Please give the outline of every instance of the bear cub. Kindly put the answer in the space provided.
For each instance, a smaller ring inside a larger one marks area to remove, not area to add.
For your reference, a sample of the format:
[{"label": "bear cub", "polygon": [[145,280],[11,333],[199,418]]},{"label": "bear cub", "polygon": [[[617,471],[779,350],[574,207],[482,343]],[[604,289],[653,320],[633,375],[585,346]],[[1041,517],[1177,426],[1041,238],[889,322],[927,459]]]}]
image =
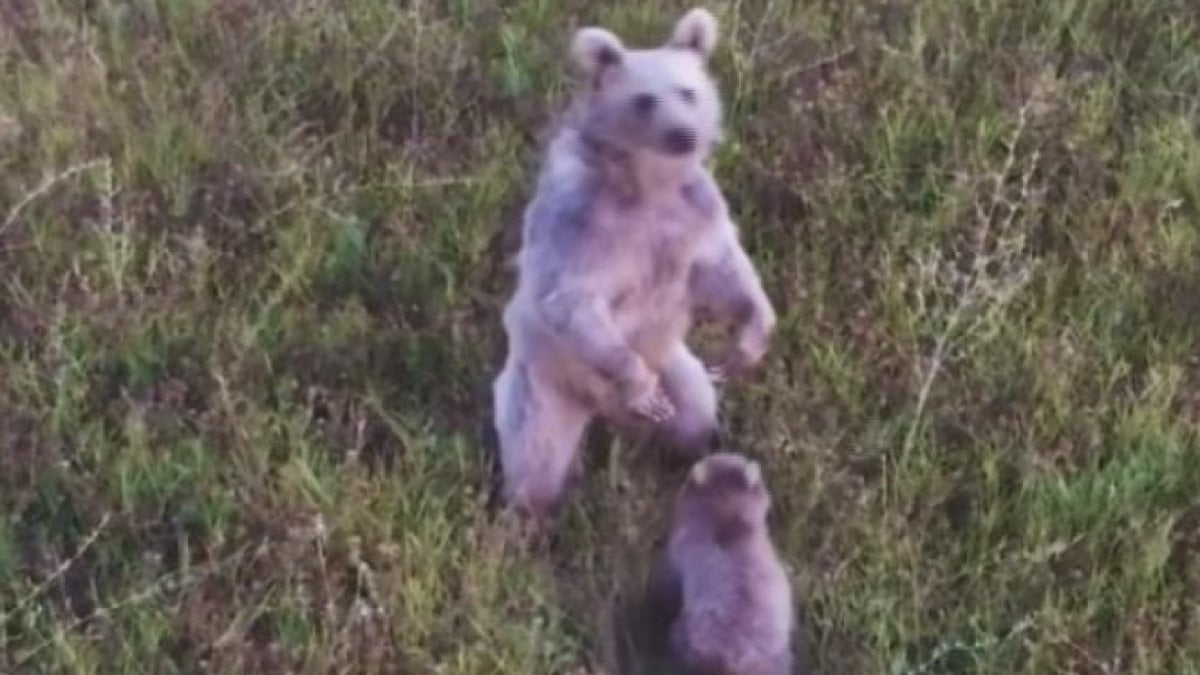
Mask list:
[{"label": "bear cub", "polygon": [[794,614],[790,582],[769,535],[766,521],[771,499],[758,464],[736,453],[714,453],[696,463],[680,493],[666,549],[651,579],[646,599],[647,612],[655,627],[666,631],[669,662],[677,672],[692,675],[791,675],[795,663],[792,644]]}]

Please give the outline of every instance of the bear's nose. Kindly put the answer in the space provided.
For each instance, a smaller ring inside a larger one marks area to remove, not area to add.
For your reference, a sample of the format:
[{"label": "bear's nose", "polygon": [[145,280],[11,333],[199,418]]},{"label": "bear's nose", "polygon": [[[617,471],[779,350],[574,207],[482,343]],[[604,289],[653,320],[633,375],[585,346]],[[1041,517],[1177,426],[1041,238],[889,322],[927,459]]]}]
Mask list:
[{"label": "bear's nose", "polygon": [[664,139],[666,150],[671,153],[680,155],[689,153],[695,150],[697,143],[696,137],[693,131],[689,129],[680,127],[676,127],[667,131]]}]

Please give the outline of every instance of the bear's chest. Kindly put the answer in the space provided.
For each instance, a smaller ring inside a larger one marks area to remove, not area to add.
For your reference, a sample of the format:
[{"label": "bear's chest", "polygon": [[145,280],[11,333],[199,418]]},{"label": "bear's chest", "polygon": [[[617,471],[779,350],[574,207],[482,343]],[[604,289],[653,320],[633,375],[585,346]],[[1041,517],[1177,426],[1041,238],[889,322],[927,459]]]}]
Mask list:
[{"label": "bear's chest", "polygon": [[656,208],[644,208],[624,214],[622,229],[628,234],[619,242],[615,242],[621,264],[615,266],[616,274],[611,278],[612,299],[615,309],[631,308],[631,305],[652,305],[665,301],[672,301],[673,296],[683,292],[689,272],[712,229],[710,223],[687,210],[674,205],[664,205]]},{"label": "bear's chest", "polygon": [[706,231],[705,223],[682,209],[670,207],[664,207],[636,215],[631,222],[638,233],[636,255],[640,260],[643,277],[666,279],[673,279],[685,274]]}]

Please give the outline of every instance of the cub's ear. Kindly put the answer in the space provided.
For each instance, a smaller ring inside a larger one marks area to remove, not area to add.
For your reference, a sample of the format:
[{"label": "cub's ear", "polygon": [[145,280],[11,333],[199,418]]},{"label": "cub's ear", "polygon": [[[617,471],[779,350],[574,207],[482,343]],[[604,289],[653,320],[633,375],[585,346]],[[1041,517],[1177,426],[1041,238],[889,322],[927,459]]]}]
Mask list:
[{"label": "cub's ear", "polygon": [[697,7],[689,11],[676,23],[671,36],[667,44],[671,47],[694,51],[704,58],[710,56],[717,42],[718,26],[717,21],[713,14],[706,9]]},{"label": "cub's ear", "polygon": [[748,487],[757,487],[762,481],[762,474],[760,465],[754,461],[749,461],[744,468],[744,479]]},{"label": "cub's ear", "polygon": [[608,30],[596,27],[583,27],[575,33],[571,46],[571,56],[576,65],[586,75],[595,77],[608,68],[620,65],[624,60],[626,50],[619,38]]}]

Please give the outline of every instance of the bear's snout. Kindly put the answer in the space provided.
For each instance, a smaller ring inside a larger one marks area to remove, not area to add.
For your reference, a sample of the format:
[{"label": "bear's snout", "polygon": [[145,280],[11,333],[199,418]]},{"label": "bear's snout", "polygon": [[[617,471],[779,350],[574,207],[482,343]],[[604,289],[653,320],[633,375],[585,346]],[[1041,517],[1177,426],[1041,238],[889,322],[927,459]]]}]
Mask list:
[{"label": "bear's snout", "polygon": [[665,149],[672,154],[681,155],[693,152],[697,146],[697,140],[695,132],[690,129],[682,127],[677,127],[669,130],[665,133],[664,140]]}]

